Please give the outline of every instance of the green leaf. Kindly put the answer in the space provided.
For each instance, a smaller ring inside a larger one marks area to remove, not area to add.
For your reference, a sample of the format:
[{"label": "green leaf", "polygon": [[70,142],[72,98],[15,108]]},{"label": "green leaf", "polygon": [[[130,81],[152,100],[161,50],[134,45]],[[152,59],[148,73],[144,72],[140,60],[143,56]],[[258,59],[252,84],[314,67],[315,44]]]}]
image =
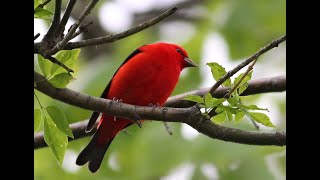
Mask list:
[{"label": "green leaf", "polygon": [[54,122],[59,130],[69,137],[74,138],[71,129],[69,128],[69,124],[65,116],[63,111],[54,106],[49,106],[45,108],[47,112],[50,117]]},{"label": "green leaf", "polygon": [[201,108],[206,108],[204,104],[199,104],[197,105]]},{"label": "green leaf", "polygon": [[232,113],[229,111],[225,111],[226,117],[228,121],[232,121],[233,117]]},{"label": "green leaf", "polygon": [[251,110],[263,110],[270,111],[266,108],[260,108],[255,105],[251,105],[247,106],[242,104],[237,104],[237,108],[238,107],[242,109]]},{"label": "green leaf", "polygon": [[213,107],[220,105],[227,99],[223,98],[218,98],[220,99],[216,99],[213,104]]},{"label": "green leaf", "polygon": [[235,114],[239,112],[241,110],[238,110],[238,109],[227,106],[220,105],[222,106],[218,106],[217,111],[218,112],[227,111],[233,114]]},{"label": "green leaf", "polygon": [[67,73],[63,73],[59,74],[51,78],[49,81],[52,85],[58,88],[65,88],[68,83],[70,83],[73,78],[72,76]]},{"label": "green leaf", "polygon": [[234,96],[226,100],[228,101],[230,105],[235,106],[236,106],[236,105],[238,102],[238,100],[236,96]]},{"label": "green leaf", "polygon": [[[239,87],[243,84],[247,82],[251,79],[252,75],[252,72],[254,71],[252,71],[248,73],[240,83],[238,87]],[[233,85],[236,85],[241,79],[245,73],[241,73],[238,77],[235,78]]]},{"label": "green leaf", "polygon": [[209,108],[213,106],[213,103],[218,99],[211,97],[213,96],[209,93],[207,93],[204,98],[205,107]]},{"label": "green leaf", "polygon": [[269,112],[270,111],[266,108],[260,108],[255,105],[251,105],[247,106],[249,108],[247,109],[256,110],[265,110]]},{"label": "green leaf", "polygon": [[239,123],[243,118],[245,114],[244,112],[240,111],[239,112],[235,114],[235,119],[236,123]]},{"label": "green leaf", "polygon": [[49,20],[51,19],[53,14],[49,11],[45,9],[38,7],[34,10],[34,18],[45,19],[45,20]]},{"label": "green leaf", "polygon": [[[76,49],[72,50],[65,50],[59,51],[55,57],[56,59],[68,67],[68,68],[73,69],[75,65],[76,61],[78,58],[79,54],[81,50],[79,49]],[[64,68],[56,64],[53,64],[51,69],[51,73],[53,77],[54,76],[58,74],[65,73],[66,71]]]},{"label": "green leaf", "polygon": [[204,103],[204,100],[202,99],[203,98],[197,95],[188,95],[183,99],[186,100],[191,101],[199,103]]},{"label": "green leaf", "polygon": [[34,132],[38,129],[43,119],[43,115],[44,116],[42,111],[40,110],[42,109],[34,109]]},{"label": "green leaf", "polygon": [[211,118],[211,122],[212,121],[217,124],[219,124],[223,123],[226,119],[226,114],[223,112]]},{"label": "green leaf", "polygon": [[268,127],[275,127],[270,120],[270,119],[267,115],[263,113],[253,112],[247,112],[246,115],[251,119],[255,121]]},{"label": "green leaf", "polygon": [[[217,82],[220,79],[227,73],[224,67],[223,67],[217,63],[213,62],[209,63],[206,64],[211,68],[212,75]],[[231,86],[231,81],[229,77],[222,85],[227,86]]]},{"label": "green leaf", "polygon": [[42,2],[42,0],[34,0],[34,9],[36,9]]},{"label": "green leaf", "polygon": [[47,113],[44,113],[44,139],[47,144],[50,148],[56,158],[60,164],[62,164],[66,148],[68,143],[68,139],[66,135],[58,129],[56,125]]},{"label": "green leaf", "polygon": [[238,94],[241,95],[247,88],[248,87],[248,83],[247,82],[243,84],[237,89]]},{"label": "green leaf", "polygon": [[47,78],[49,78],[50,74],[51,76],[50,70],[51,72],[51,68],[53,63],[47,59],[46,59],[41,55],[39,53],[38,58],[38,63],[41,71],[43,75]]}]

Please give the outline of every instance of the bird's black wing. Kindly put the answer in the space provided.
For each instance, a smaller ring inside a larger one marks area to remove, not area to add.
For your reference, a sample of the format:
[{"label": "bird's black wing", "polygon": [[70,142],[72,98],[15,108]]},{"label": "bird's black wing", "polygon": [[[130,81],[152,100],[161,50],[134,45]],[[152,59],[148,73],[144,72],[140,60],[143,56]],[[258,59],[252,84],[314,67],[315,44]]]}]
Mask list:
[{"label": "bird's black wing", "polygon": [[[100,112],[93,112],[93,114],[92,114],[85,131],[88,132],[90,132],[92,130],[95,123],[100,114]],[[136,55],[142,52],[139,48],[137,49],[130,54],[120,66],[117,70],[113,76],[114,77],[118,71],[122,66]],[[112,78],[104,90],[101,96],[99,97],[101,98],[105,98],[110,88],[113,78]]]}]

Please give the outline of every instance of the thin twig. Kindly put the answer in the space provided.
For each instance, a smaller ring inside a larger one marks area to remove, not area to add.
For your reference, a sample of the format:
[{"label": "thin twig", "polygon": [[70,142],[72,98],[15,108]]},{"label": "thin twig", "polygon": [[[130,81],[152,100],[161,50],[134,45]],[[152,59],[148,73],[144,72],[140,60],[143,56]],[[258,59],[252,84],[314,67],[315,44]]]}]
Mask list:
[{"label": "thin twig", "polygon": [[58,26],[60,20],[61,12],[61,1],[63,0],[56,0],[55,9],[55,11],[52,23],[51,24],[48,31],[44,37],[44,38],[46,41],[50,40],[54,37],[54,33]]},{"label": "thin twig", "polygon": [[56,64],[64,68],[68,73],[70,76],[71,71],[73,73],[75,72],[73,70],[69,68],[65,65],[59,61],[55,58],[51,56],[47,56],[49,57],[44,57],[47,59],[51,61],[51,62]]},{"label": "thin twig", "polygon": [[169,122],[164,122],[163,120],[163,124],[165,128],[169,135],[173,135],[173,133],[168,123]]},{"label": "thin twig", "polygon": [[53,49],[46,52],[47,55],[51,55],[54,54],[60,50],[64,48],[64,47],[69,41],[72,37],[76,30],[80,25],[87,15],[89,15],[91,11],[95,6],[96,4],[99,0],[92,0],[86,7],[84,11],[82,13],[79,18],[71,27],[71,28],[64,38],[59,42],[57,43]]},{"label": "thin twig", "polygon": [[237,83],[225,96],[226,98],[230,98],[229,97],[234,90],[238,87],[244,78],[248,75],[251,70],[253,70],[253,67],[258,59],[258,58],[254,60],[253,63],[249,66],[248,67],[246,71],[241,78]]},{"label": "thin twig", "polygon": [[173,14],[177,9],[176,7],[170,9],[158,16],[145,22],[138,25],[130,29],[120,33],[113,35],[109,35],[107,36],[90,39],[80,41],[76,42],[70,42],[62,49],[68,50],[73,49],[90,46],[98,45],[106,43],[110,43],[124,38],[139,32],[150,27],[151,26],[159,22],[169,16]]},{"label": "thin twig", "polygon": [[48,0],[43,3],[38,5],[37,8],[42,8],[50,2],[52,0]]},{"label": "thin twig", "polygon": [[42,110],[43,107],[40,102],[40,101],[37,96],[35,92],[34,93],[35,98],[36,96],[37,101],[41,108]]},{"label": "thin twig", "polygon": [[90,21],[90,22],[84,25],[80,26],[78,31],[74,33],[71,39],[69,40],[73,39],[79,35],[84,32],[88,32],[88,28],[92,23],[93,25],[93,21]]},{"label": "thin twig", "polygon": [[256,122],[250,118],[249,118],[256,130],[259,130],[260,128],[258,124]]},{"label": "thin twig", "polygon": [[275,47],[279,46],[278,45],[286,40],[286,35],[285,35],[281,37],[275,40],[274,40],[266,46],[262,48],[254,54],[244,61],[237,66],[226,74],[213,85],[209,92],[212,94],[219,86],[229,78],[239,71],[240,70],[251,62],[258,58],[261,55]]},{"label": "thin twig", "polygon": [[40,35],[40,33],[38,33],[34,36],[34,40],[36,40]]},{"label": "thin twig", "polygon": [[76,2],[76,0],[71,0],[69,1],[63,16],[59,24],[55,33],[55,34],[59,35],[62,34],[69,19],[72,11]]}]

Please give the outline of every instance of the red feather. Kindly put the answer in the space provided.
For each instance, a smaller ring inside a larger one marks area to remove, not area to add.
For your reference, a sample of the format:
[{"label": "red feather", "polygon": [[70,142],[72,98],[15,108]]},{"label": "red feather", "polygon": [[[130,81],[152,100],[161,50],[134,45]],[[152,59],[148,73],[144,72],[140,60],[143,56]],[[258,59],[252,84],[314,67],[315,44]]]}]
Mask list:
[{"label": "red feather", "polygon": [[[132,53],[119,68],[103,93],[102,96],[107,99],[121,99],[123,103],[145,106],[151,104],[149,103],[163,105],[174,89],[178,81],[181,70],[186,67],[195,66],[195,64],[189,59],[185,50],[181,47],[177,45],[165,43],[156,43],[142,46]],[[105,153],[111,142],[118,132],[134,123],[132,122],[134,121],[120,118],[115,118],[109,115],[103,114],[99,123],[98,129],[88,146],[79,154],[76,164],[82,165],[89,161],[89,170],[92,172],[96,172],[99,168]],[[100,113],[94,112],[90,120],[87,129],[87,130],[91,130],[99,114]]]}]

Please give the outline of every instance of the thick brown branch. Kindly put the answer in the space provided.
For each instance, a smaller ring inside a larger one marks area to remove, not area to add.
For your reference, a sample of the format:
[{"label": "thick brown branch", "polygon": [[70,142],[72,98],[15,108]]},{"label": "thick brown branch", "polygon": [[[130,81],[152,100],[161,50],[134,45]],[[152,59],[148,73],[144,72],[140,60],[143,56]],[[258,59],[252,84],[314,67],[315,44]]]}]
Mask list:
[{"label": "thick brown branch", "polygon": [[242,130],[228,127],[221,126],[213,123],[209,120],[202,120],[204,121],[200,124],[196,121],[192,121],[188,122],[189,125],[197,130],[202,133],[214,139],[217,139],[225,141],[234,142],[243,144],[266,145],[274,145],[281,146],[286,145],[286,134],[285,132],[281,132],[269,133],[265,132],[247,131]]},{"label": "thick brown branch", "polygon": [[210,90],[211,95],[223,82],[224,82],[229,78],[239,71],[240,70],[251,62],[258,58],[261,55],[275,47],[279,46],[278,45],[286,40],[286,35],[283,36],[273,41],[266,46],[262,48],[254,54],[244,61],[237,66],[233,69],[231,70],[214,84]]},{"label": "thick brown branch", "polygon": [[112,115],[128,119],[132,119],[132,117],[139,117],[142,119],[150,119],[158,121],[173,122],[179,122],[186,123],[196,129],[201,133],[213,138],[232,142],[249,144],[254,145],[279,145],[281,146],[286,144],[286,137],[284,133],[268,133],[252,132],[215,125],[211,121],[201,120],[203,117],[198,109],[194,107],[188,108],[179,108],[157,107],[147,107],[131,105],[123,103],[117,103],[111,100],[89,96],[66,88],[62,89],[55,88],[51,84],[47,82],[45,78],[34,71],[34,80],[36,83],[36,89],[54,99],[82,108]]},{"label": "thick brown branch", "polygon": [[173,14],[177,9],[176,7],[170,9],[158,16],[145,22],[138,25],[130,29],[125,31],[118,34],[101,37],[85,40],[84,40],[77,42],[70,42],[63,48],[67,50],[78,48],[89,46],[100,45],[100,44],[109,43],[119,40],[134,34],[148,28],[153,25],[159,22],[169,16]]}]

